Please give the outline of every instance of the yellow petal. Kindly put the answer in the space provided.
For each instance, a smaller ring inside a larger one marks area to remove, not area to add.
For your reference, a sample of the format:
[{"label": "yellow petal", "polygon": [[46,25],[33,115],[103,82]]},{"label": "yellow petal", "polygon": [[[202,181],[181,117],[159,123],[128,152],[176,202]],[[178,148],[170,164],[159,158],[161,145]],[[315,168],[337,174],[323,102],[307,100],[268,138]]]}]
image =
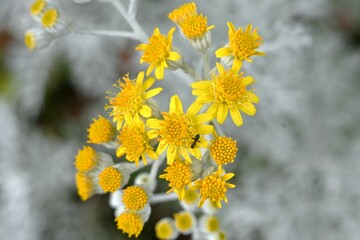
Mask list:
[{"label": "yellow petal", "polygon": [[160,88],[156,88],[152,89],[145,93],[144,98],[147,99],[157,95],[158,94],[164,89],[162,88],[158,87]]},{"label": "yellow petal", "polygon": [[149,76],[153,70],[154,68],[154,66],[152,65],[150,65],[147,70],[146,72],[146,76]]},{"label": "yellow petal", "polygon": [[145,91],[151,87],[154,83],[155,82],[155,78],[154,77],[150,77],[148,78],[144,81],[144,82],[142,86],[143,90]]},{"label": "yellow petal", "polygon": [[171,97],[170,102],[169,112],[172,113],[184,113],[183,110],[183,106],[181,101],[178,95],[175,95]]},{"label": "yellow petal", "polygon": [[198,125],[199,124],[210,121],[211,120],[214,118],[212,114],[208,113],[204,113],[200,114],[194,117],[193,118],[194,123]]},{"label": "yellow petal", "polygon": [[242,60],[241,60],[237,58],[235,58],[233,62],[233,64],[232,68],[235,69],[239,69],[236,71],[239,71],[241,69],[242,65]]},{"label": "yellow petal", "polygon": [[137,86],[142,86],[143,81],[144,77],[144,72],[142,71],[140,71],[137,76],[136,83]]},{"label": "yellow petal", "polygon": [[160,79],[159,80],[164,78],[164,67],[160,65],[161,66],[157,66],[155,69],[155,75],[156,79]]},{"label": "yellow petal", "polygon": [[173,61],[179,61],[177,60],[181,59],[181,55],[176,52],[172,51],[171,53],[170,51],[168,58],[166,59]]},{"label": "yellow petal", "polygon": [[247,76],[242,79],[242,83],[246,86],[252,84],[254,82],[254,78],[250,76]]},{"label": "yellow petal", "polygon": [[231,22],[227,22],[227,26],[229,27],[229,32],[232,34],[236,31],[235,27]]},{"label": "yellow petal", "polygon": [[196,101],[194,102],[190,105],[190,106],[187,111],[187,115],[188,114],[191,116],[195,116],[201,109],[203,105],[203,104]]},{"label": "yellow petal", "polygon": [[147,119],[146,124],[149,128],[154,129],[159,129],[161,128],[161,124],[163,120],[159,120],[154,118],[149,118],[151,119]]},{"label": "yellow petal", "polygon": [[215,54],[217,58],[221,58],[223,57],[230,56],[232,52],[230,48],[228,47],[224,47],[222,48],[218,48],[220,49],[216,50]]},{"label": "yellow petal", "polygon": [[123,146],[119,146],[121,147],[117,148],[116,152],[116,156],[119,157],[123,156],[126,152],[126,150]]},{"label": "yellow petal", "polygon": [[241,106],[239,107],[241,111],[242,111],[247,114],[251,116],[254,116],[256,112],[256,109],[254,105],[250,102],[246,102],[246,103],[241,104]]},{"label": "yellow petal", "polygon": [[152,109],[147,105],[143,105],[139,111],[139,114],[144,117],[147,118],[151,117],[152,115]]},{"label": "yellow petal", "polygon": [[226,119],[226,118],[228,114],[228,109],[225,105],[221,104],[220,104],[218,109],[217,116],[218,117],[216,117],[219,124],[223,124]]},{"label": "yellow petal", "polygon": [[214,131],[214,127],[211,125],[201,125],[196,128],[196,129],[199,134],[210,134]]},{"label": "yellow petal", "polygon": [[243,123],[242,117],[241,116],[239,110],[235,109],[230,109],[230,114],[232,118],[233,121],[237,127],[240,127]]},{"label": "yellow petal", "polygon": [[157,155],[159,155],[165,151],[168,146],[168,144],[166,144],[163,140],[159,142],[156,152]]}]

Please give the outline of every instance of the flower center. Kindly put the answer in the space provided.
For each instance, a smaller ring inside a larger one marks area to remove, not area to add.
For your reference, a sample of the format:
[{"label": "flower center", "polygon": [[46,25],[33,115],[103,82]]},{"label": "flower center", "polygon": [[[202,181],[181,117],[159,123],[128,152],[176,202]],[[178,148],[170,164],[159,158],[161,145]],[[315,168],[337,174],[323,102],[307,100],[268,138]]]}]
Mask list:
[{"label": "flower center", "polygon": [[83,201],[85,201],[91,197],[93,192],[93,187],[91,179],[85,174],[80,172],[78,172],[75,177],[77,189],[78,189],[78,194]]},{"label": "flower center", "polygon": [[148,201],[148,197],[145,191],[142,187],[136,186],[130,186],[124,190],[123,197],[123,199],[122,200],[125,205],[125,208],[128,209],[136,211],[140,209],[144,208]]},{"label": "flower center", "polygon": [[156,235],[159,239],[170,239],[170,237],[174,235],[174,231],[173,227],[169,221],[164,220],[157,223],[155,227]]},{"label": "flower center", "polygon": [[187,204],[191,204],[195,202],[197,200],[198,196],[198,194],[196,190],[190,189],[186,189],[185,191],[185,195],[183,201],[187,203]]},{"label": "flower center", "polygon": [[28,30],[25,34],[24,40],[25,44],[29,50],[33,50],[36,46],[36,38],[34,33],[29,31]]},{"label": "flower center", "polygon": [[236,156],[237,149],[236,144],[236,139],[235,141],[230,138],[228,138],[224,136],[220,137],[217,137],[212,143],[210,147],[210,151],[211,155],[214,159],[217,164],[227,164],[233,162]]},{"label": "flower center", "polygon": [[184,162],[182,161],[176,161],[171,165],[167,166],[167,168],[163,171],[168,173],[163,175],[168,182],[170,187],[179,190],[191,182],[192,174],[191,167]]},{"label": "flower center", "polygon": [[152,65],[159,65],[159,64],[167,59],[169,55],[170,45],[169,45],[165,36],[161,34],[153,34],[149,40],[149,43],[146,48],[142,57],[143,61],[144,61]]},{"label": "flower center", "polygon": [[205,17],[201,15],[192,15],[194,16],[190,16],[184,20],[181,26],[182,31],[187,38],[192,39],[196,39],[201,38],[206,34],[207,28],[207,21]]},{"label": "flower center", "polygon": [[261,44],[258,37],[256,35],[246,31],[243,32],[241,28],[234,33],[234,34],[230,36],[229,43],[235,57],[242,59],[246,59],[253,55],[254,55],[255,51],[256,48]]},{"label": "flower center", "polygon": [[177,24],[182,24],[183,21],[190,16],[191,16],[197,13],[196,4],[193,2],[189,3],[184,4],[171,12],[171,13],[168,14],[168,18],[172,21]]},{"label": "flower center", "polygon": [[111,98],[109,98],[109,102],[110,106],[107,106],[114,109],[112,115],[119,116],[117,115],[121,116],[126,113],[129,113],[133,115],[140,110],[142,105],[144,101],[143,96],[143,91],[141,87],[136,85],[134,80],[130,80],[127,75],[123,78],[124,82],[119,81],[119,87],[121,90],[115,97]]},{"label": "flower center", "polygon": [[200,189],[200,193],[203,199],[204,198],[208,198],[213,202],[219,201],[225,198],[225,194],[227,190],[226,187],[226,183],[221,178],[214,175],[208,175],[202,182]]},{"label": "flower center", "polygon": [[133,234],[136,238],[141,233],[144,224],[139,214],[138,214],[134,212],[124,212],[115,219],[115,220],[117,223],[117,228],[122,230],[124,232],[122,233],[127,233],[129,236],[130,238]]},{"label": "flower center", "polygon": [[206,223],[206,227],[209,232],[215,232],[219,231],[219,228],[220,226],[218,218],[217,218],[213,216],[209,216],[207,219]]},{"label": "flower center", "polygon": [[121,131],[119,137],[118,137],[121,142],[125,148],[126,150],[127,156],[126,154],[126,159],[132,162],[138,160],[141,155],[146,151],[146,144],[147,140],[143,132],[136,128],[128,126],[125,126]]},{"label": "flower center", "polygon": [[242,101],[243,96],[246,91],[246,87],[242,82],[243,77],[243,73],[240,73],[240,75],[230,70],[228,70],[223,73],[214,77],[214,90],[215,100],[217,103],[224,104],[232,105]]},{"label": "flower center", "polygon": [[96,151],[92,148],[88,146],[84,146],[84,148],[78,152],[75,162],[75,166],[78,171],[85,172],[89,171],[95,167],[98,161],[98,157]]},{"label": "flower center", "polygon": [[88,134],[89,142],[92,143],[98,144],[110,142],[113,138],[115,133],[115,130],[110,121],[99,115],[99,119],[94,119],[94,123],[90,124],[90,128],[88,129],[89,135]]},{"label": "flower center", "polygon": [[99,178],[99,182],[98,182],[100,186],[104,191],[105,192],[114,192],[118,189],[120,188],[122,180],[122,176],[120,172],[115,168],[110,166],[110,167],[105,168],[99,175],[98,178]]},{"label": "flower center", "polygon": [[50,28],[54,27],[58,19],[58,13],[56,9],[50,9],[46,11],[42,17],[41,21],[43,26],[46,28]]},{"label": "flower center", "polygon": [[31,6],[30,9],[30,14],[33,16],[39,15],[44,9],[46,5],[46,2],[43,0],[39,0],[35,1]]},{"label": "flower center", "polygon": [[191,142],[193,142],[193,138],[196,134],[195,125],[192,119],[187,114],[169,113],[163,113],[164,119],[162,123],[162,127],[159,131],[159,135],[169,144],[179,147],[188,147]]},{"label": "flower center", "polygon": [[184,212],[180,213],[174,214],[175,224],[177,228],[181,231],[187,231],[191,229],[193,225],[194,224],[193,219],[190,213],[186,212]]}]

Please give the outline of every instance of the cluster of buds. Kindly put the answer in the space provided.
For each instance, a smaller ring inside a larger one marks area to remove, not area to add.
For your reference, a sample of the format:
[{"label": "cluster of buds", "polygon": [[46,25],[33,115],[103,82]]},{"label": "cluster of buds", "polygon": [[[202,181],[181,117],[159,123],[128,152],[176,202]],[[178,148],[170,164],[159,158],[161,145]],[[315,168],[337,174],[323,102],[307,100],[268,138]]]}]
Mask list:
[{"label": "cluster of buds", "polygon": [[[132,79],[128,73],[114,84],[116,91],[107,93],[105,109],[108,113],[108,117],[100,116],[91,123],[88,129],[88,144],[114,149],[115,160],[108,154],[96,150],[90,146],[84,146],[75,157],[76,181],[79,196],[84,201],[96,194],[111,192],[110,204],[115,210],[115,219],[118,228],[130,236],[138,237],[151,213],[151,204],[177,199],[184,210],[174,214],[174,218],[163,218],[155,225],[156,234],[159,239],[176,239],[179,234],[192,234],[194,239],[227,239],[215,212],[222,207],[222,202],[228,203],[227,190],[236,186],[228,182],[236,174],[225,171],[224,166],[234,162],[238,151],[237,142],[223,133],[221,126],[229,116],[237,128],[243,125],[242,112],[253,117],[256,112],[255,104],[259,102],[257,95],[247,87],[255,82],[252,76],[245,76],[241,70],[243,60],[252,62],[251,56],[265,54],[256,50],[262,43],[262,39],[251,25],[236,29],[232,23],[228,22],[229,38],[224,47],[217,49],[213,55],[221,60],[210,70],[211,31],[215,26],[207,26],[207,18],[197,12],[196,4],[192,2],[183,5],[169,13],[168,18],[179,27],[183,35],[194,49],[203,55],[203,74],[199,73],[188,66],[179,49],[171,44],[176,27],[171,28],[166,36],[156,27],[149,38],[137,46],[135,50],[144,51],[139,62],[149,64],[146,72],[141,71]],[[181,69],[192,77],[191,90],[196,99],[185,112],[180,96],[174,94],[170,99],[168,111],[161,111],[154,97],[164,91],[162,87],[153,88],[154,81],[165,79],[165,70]],[[36,0],[32,7],[32,14],[37,16],[45,30],[60,29],[61,24],[57,20],[56,10],[47,5],[48,1]],[[141,36],[144,32],[139,32],[139,26],[133,16],[129,17],[117,0],[108,0],[127,18],[134,31],[135,36]],[[166,193],[154,193],[158,177],[166,181],[169,187]],[[133,183],[128,182],[131,175],[147,165],[152,165],[150,172],[137,174]],[[164,172],[158,175],[158,169],[162,163],[167,163]],[[131,0],[129,6],[133,6],[136,0]]]},{"label": "cluster of buds", "polygon": [[30,29],[25,32],[24,39],[25,44],[30,51],[47,47],[51,43],[54,38],[64,35],[68,31],[67,24],[63,16],[54,2],[50,0],[35,0],[31,5],[29,10],[30,14],[33,18],[39,25],[38,27]]}]

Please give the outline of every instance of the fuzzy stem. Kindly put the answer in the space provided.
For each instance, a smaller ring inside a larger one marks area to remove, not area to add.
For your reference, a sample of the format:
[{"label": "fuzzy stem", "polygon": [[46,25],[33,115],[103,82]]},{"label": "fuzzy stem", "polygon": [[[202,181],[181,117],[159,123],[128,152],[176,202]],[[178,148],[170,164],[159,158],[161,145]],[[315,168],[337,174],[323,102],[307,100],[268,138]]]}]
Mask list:
[{"label": "fuzzy stem", "polygon": [[165,193],[157,193],[159,194],[154,194],[150,201],[151,205],[152,204],[164,203],[165,202],[178,200],[178,196],[174,193],[167,194]]},{"label": "fuzzy stem", "polygon": [[205,52],[202,52],[203,66],[204,76],[203,74],[204,79],[207,79],[209,77],[210,71],[210,62],[209,53],[207,49]]},{"label": "fuzzy stem", "polygon": [[136,33],[125,31],[120,31],[102,30],[94,30],[77,28],[72,30],[72,33],[76,34],[87,35],[103,36],[118,37],[127,38],[135,40],[139,40],[139,39]]}]

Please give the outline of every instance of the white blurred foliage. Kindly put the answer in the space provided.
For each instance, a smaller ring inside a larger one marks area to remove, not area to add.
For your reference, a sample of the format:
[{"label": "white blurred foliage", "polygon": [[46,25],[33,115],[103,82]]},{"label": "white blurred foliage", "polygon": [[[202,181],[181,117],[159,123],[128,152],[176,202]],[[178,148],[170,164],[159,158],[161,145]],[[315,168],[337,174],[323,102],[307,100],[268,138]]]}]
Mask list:
[{"label": "white blurred foliage", "polygon": [[[360,239],[360,189],[357,183],[360,172],[360,128],[358,124],[360,117],[360,84],[359,80],[360,53],[347,48],[342,38],[322,25],[313,27],[309,23],[323,19],[330,14],[329,10],[330,2],[325,0],[304,1],[296,0],[231,0],[197,0],[198,11],[208,16],[208,23],[217,26],[213,31],[213,51],[227,42],[227,20],[238,26],[245,26],[250,23],[259,28],[259,33],[264,39],[264,44],[260,47],[268,56],[253,58],[254,63],[244,63],[245,75],[252,75],[257,80],[255,87],[261,101],[257,106],[258,112],[254,117],[244,117],[244,127],[234,128],[231,120],[226,122],[224,131],[239,142],[238,165],[232,170],[237,171],[237,189],[228,191],[229,204],[219,211],[224,229],[228,232],[229,239],[252,240],[277,240]],[[6,181],[1,181],[1,206],[0,219],[6,224],[1,226],[0,239],[40,239],[49,219],[56,218],[59,229],[52,239],[68,238],[69,233],[76,240],[76,226],[80,228],[93,215],[73,203],[69,204],[68,194],[74,183],[71,164],[78,142],[65,143],[30,129],[6,103],[1,103],[0,172]],[[60,56],[69,61],[73,76],[73,84],[83,95],[103,99],[105,92],[125,70],[135,77],[137,71],[146,67],[136,65],[140,54],[128,49],[128,40],[88,36],[67,36],[54,41],[48,49],[30,54],[22,45],[22,33],[35,24],[21,0],[1,2],[0,15],[0,26],[8,28],[16,36],[17,42],[9,51],[8,65],[16,77],[16,98],[20,107],[21,116],[35,117],[41,108],[50,70]],[[60,4],[64,12],[79,25],[101,29],[128,29],[126,24],[110,6],[93,2],[76,5],[67,0]],[[139,0],[138,19],[149,35],[157,25],[165,34],[173,24],[166,18],[167,13],[185,1]],[[165,112],[171,95],[177,93],[187,106],[194,99],[186,85],[167,71],[163,82],[165,92],[157,98]],[[174,41],[191,65],[198,67],[200,55],[193,50],[177,31]],[[95,239],[97,221],[89,220],[87,239]],[[136,56],[123,66],[118,55],[122,50]],[[82,118],[89,119],[95,116],[89,111]],[[34,221],[23,221],[30,217]]]}]

